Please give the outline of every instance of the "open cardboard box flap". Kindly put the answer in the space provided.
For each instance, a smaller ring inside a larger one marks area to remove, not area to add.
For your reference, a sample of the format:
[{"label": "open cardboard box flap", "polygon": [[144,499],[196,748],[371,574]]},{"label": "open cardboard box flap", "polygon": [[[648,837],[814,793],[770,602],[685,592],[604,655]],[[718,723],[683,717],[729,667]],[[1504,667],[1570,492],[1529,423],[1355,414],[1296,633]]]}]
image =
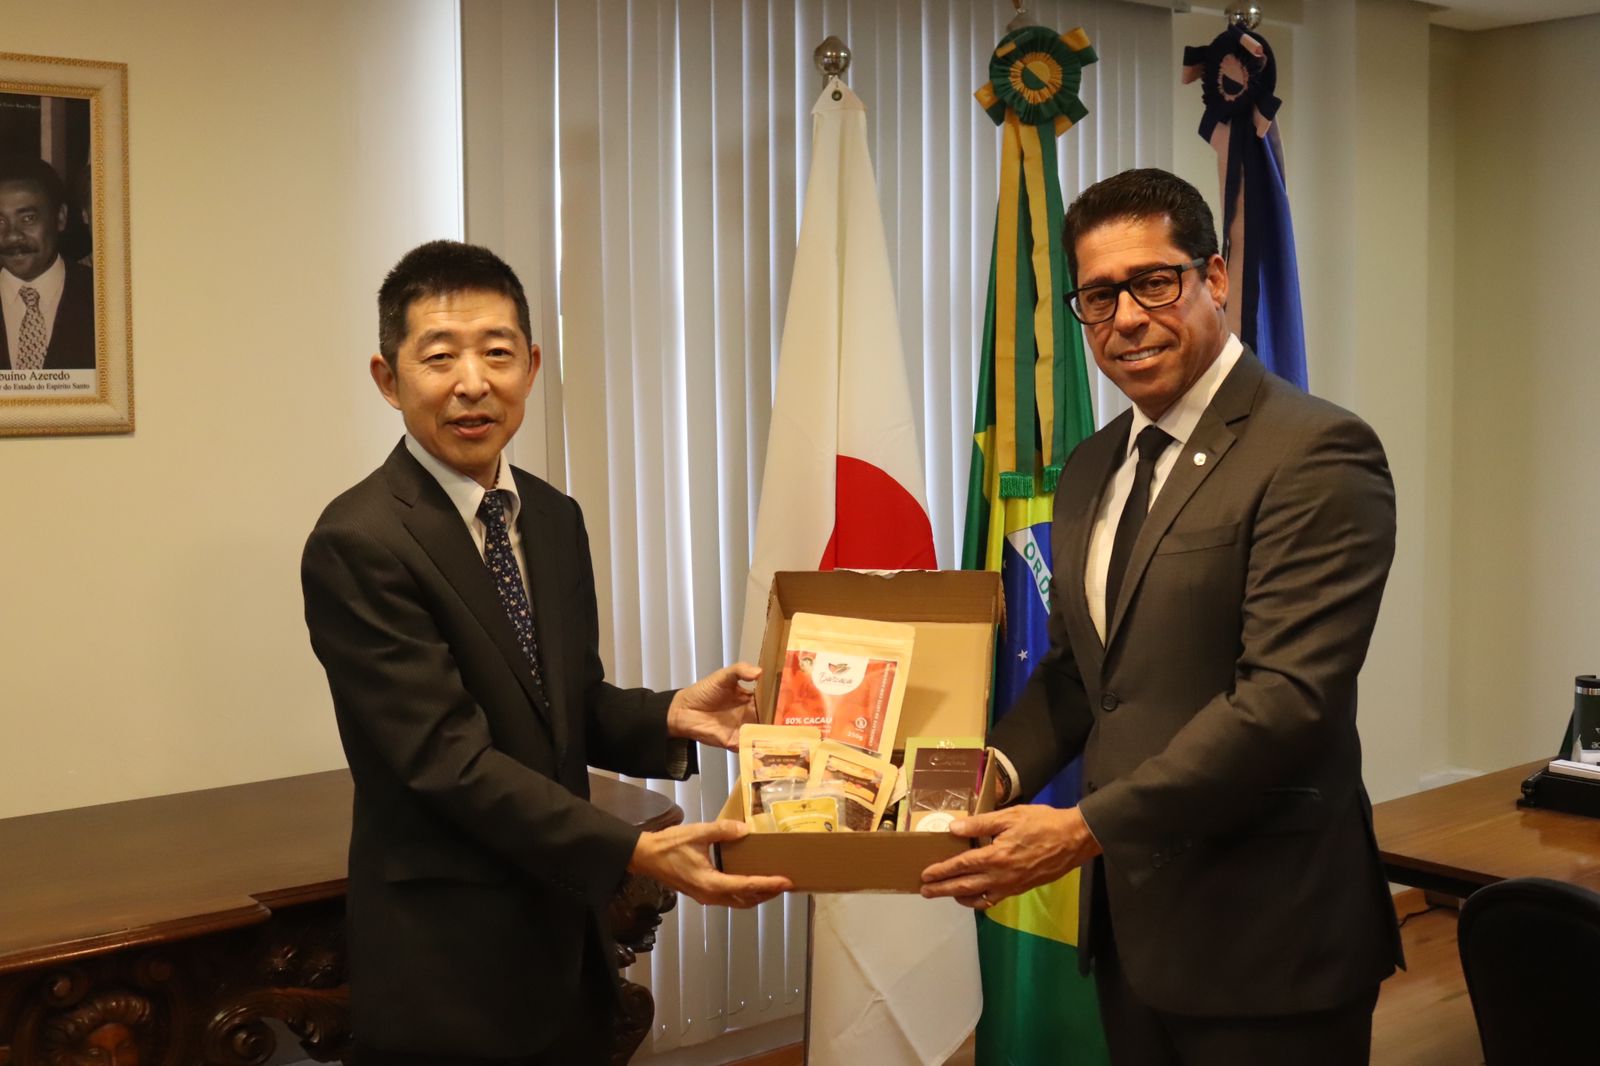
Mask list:
[{"label": "open cardboard box flap", "polygon": [[[760,661],[763,673],[756,692],[760,721],[771,722],[792,615],[804,612],[910,623],[917,631],[895,747],[901,749],[907,736],[982,736],[986,731],[996,630],[1003,620],[1003,593],[998,573],[983,571],[905,571],[881,574],[849,571],[781,572],[774,576]],[[825,834],[757,833],[717,849],[718,866],[730,873],[788,876],[799,892],[883,891],[918,892],[923,868],[970,848],[970,841],[943,833],[877,832]],[[994,808],[999,787],[992,757],[988,762],[977,808],[981,812]],[[737,785],[718,817],[743,820],[741,793]]]}]

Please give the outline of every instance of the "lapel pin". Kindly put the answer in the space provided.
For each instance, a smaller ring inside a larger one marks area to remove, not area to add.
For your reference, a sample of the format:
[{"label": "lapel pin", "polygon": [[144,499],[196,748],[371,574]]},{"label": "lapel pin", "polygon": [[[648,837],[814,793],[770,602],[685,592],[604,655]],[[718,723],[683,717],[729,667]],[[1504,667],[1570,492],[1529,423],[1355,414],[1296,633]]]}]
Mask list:
[{"label": "lapel pin", "polygon": [[1207,461],[1205,453],[1201,452],[1196,452],[1193,457],[1193,464],[1198,467],[1203,467]]}]

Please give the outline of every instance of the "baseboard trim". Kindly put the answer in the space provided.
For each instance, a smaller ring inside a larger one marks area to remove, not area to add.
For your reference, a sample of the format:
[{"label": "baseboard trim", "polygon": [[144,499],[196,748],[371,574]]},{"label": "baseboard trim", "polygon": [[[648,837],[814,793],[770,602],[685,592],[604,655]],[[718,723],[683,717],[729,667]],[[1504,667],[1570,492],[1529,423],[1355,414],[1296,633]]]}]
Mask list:
[{"label": "baseboard trim", "polygon": [[1419,779],[1419,790],[1424,791],[1476,777],[1482,775],[1483,771],[1471,768],[1451,766],[1447,766],[1423,775]]},{"label": "baseboard trim", "polygon": [[729,1066],[801,1066],[804,1060],[804,1043],[797,1043],[778,1048],[757,1056],[737,1061]]},{"label": "baseboard trim", "polygon": [[632,1066],[801,1066],[803,1059],[804,1018],[797,1013],[786,1017],[727,1032],[712,1040],[654,1054],[643,1052],[634,1058]]}]

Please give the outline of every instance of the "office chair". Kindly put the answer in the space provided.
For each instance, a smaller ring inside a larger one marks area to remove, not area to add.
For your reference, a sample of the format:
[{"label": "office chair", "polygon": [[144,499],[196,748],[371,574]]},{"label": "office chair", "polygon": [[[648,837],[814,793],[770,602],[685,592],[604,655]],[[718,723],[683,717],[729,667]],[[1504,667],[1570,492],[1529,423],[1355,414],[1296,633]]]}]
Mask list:
[{"label": "office chair", "polygon": [[1469,897],[1462,908],[1457,929],[1458,948],[1487,1066],[1525,1066],[1532,1063],[1600,1064],[1600,1038],[1593,1021],[1600,998],[1600,893],[1564,882],[1532,877],[1510,879],[1484,887]]}]

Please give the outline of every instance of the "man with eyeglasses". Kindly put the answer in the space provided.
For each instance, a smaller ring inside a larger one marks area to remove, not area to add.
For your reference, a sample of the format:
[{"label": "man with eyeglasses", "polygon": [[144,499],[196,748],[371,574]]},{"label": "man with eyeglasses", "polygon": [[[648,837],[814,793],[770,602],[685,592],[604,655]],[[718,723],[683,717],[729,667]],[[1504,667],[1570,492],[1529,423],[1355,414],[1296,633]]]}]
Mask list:
[{"label": "man with eyeglasses", "polygon": [[1079,944],[1093,967],[1112,1061],[1139,1066],[1366,1064],[1378,986],[1402,960],[1394,912],[1373,837],[1356,727],[1356,679],[1370,641],[1395,545],[1394,492],[1381,442],[1362,420],[1273,376],[1224,324],[1229,281],[1207,204],[1195,188],[1162,170],[1133,170],[1091,186],[1068,210],[1064,236],[1078,288],[1068,296],[1100,368],[1134,404],[1070,455],[1055,495],[1051,645],[1022,696],[992,731],[1013,800],[1031,797],[1074,757],[1084,754],[1083,800],[1071,810],[1022,803],[957,823],[955,832],[994,841],[925,871],[925,896],[953,896],[979,909],[1083,867]]}]

